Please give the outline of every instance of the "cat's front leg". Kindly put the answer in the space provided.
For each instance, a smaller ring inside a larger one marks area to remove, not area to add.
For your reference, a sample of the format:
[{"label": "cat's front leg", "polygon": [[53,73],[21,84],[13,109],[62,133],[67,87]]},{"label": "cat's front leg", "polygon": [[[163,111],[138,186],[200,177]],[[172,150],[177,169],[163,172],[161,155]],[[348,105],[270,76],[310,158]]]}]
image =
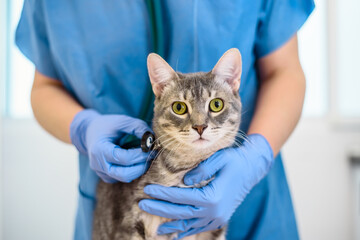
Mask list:
[{"label": "cat's front leg", "polygon": [[165,235],[159,235],[157,234],[157,230],[160,225],[165,222],[171,221],[171,219],[169,219],[149,214],[145,212],[140,213],[140,218],[144,224],[144,229],[145,239],[148,240],[171,240],[177,237],[177,234]]},{"label": "cat's front leg", "polygon": [[218,229],[216,230],[199,233],[195,235],[193,235],[183,238],[183,240],[224,240],[226,239],[225,236],[226,231],[225,228],[221,228],[223,229]]}]

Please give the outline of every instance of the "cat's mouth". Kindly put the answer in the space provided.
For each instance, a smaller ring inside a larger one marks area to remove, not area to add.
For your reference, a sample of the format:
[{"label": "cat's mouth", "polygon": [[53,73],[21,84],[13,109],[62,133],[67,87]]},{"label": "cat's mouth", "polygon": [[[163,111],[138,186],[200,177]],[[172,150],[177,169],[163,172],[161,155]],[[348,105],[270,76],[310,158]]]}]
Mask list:
[{"label": "cat's mouth", "polygon": [[210,141],[201,137],[199,137],[199,138],[193,141],[193,143],[197,143],[202,144]]}]

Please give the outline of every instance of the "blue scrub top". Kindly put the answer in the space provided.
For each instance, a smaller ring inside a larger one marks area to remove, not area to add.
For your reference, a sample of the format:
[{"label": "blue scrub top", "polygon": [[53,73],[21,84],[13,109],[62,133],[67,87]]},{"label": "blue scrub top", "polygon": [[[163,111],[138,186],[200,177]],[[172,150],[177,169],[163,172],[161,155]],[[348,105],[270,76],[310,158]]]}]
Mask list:
[{"label": "blue scrub top", "polygon": [[[124,114],[138,118],[150,87],[146,65],[146,57],[152,50],[150,18],[144,0],[108,0],[104,1],[92,0],[25,0],[22,14],[16,33],[16,44],[20,49],[35,65],[38,71],[43,74],[61,81],[74,98],[86,108],[92,108],[104,114]],[[223,0],[198,0],[186,1],[164,0],[162,12],[165,49],[164,58],[175,69],[181,72],[210,71],[222,54],[230,48],[236,47],[242,52],[243,70],[240,91],[243,107],[241,130],[246,132],[252,118],[259,85],[256,70],[256,61],[280,47],[290,39],[304,23],[314,7],[313,0]],[[229,223],[227,239],[298,239],[294,212],[281,158],[278,155],[270,172],[250,193],[234,214]],[[95,193],[98,177],[90,168],[87,155],[79,155],[80,169],[79,198],[74,239],[91,239],[92,216],[95,204]]]}]

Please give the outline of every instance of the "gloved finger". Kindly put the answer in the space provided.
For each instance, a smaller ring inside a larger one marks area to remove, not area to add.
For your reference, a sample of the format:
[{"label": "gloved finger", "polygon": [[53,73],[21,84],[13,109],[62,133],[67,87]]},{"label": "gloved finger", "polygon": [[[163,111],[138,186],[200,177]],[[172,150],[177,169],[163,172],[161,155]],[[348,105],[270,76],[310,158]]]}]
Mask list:
[{"label": "gloved finger", "polygon": [[147,161],[149,157],[149,153],[146,153],[141,150],[141,148],[129,149],[123,149],[116,145],[110,142],[106,142],[102,144],[105,152],[105,159],[107,162],[119,165],[126,166],[130,166],[135,164],[142,163]]},{"label": "gloved finger", "polygon": [[184,178],[184,183],[187,185],[193,185],[209,179],[215,175],[221,168],[223,168],[227,161],[221,156],[225,152],[220,150],[211,156],[211,157],[204,161],[200,163],[197,167],[186,174]]},{"label": "gloved finger", "polygon": [[174,203],[181,204],[197,205],[208,201],[208,197],[202,188],[188,188],[170,187],[160,186],[162,185],[151,184],[144,187],[144,193],[154,198]]},{"label": "gloved finger", "polygon": [[195,218],[193,219],[177,220],[164,223],[158,227],[157,233],[160,235],[178,232],[183,232],[189,230],[195,222],[199,220],[198,218]]},{"label": "gloved finger", "polygon": [[196,228],[192,228],[185,232],[181,233],[179,233],[177,238],[175,239],[180,239],[185,237],[188,236],[212,230],[219,229],[219,225],[220,226],[216,221],[212,221],[205,226]]},{"label": "gloved finger", "polygon": [[183,238],[187,236],[193,235],[201,232],[204,232],[205,227],[202,227],[198,228],[192,228],[185,232],[179,233],[177,238],[174,239],[177,240],[178,240]]},{"label": "gloved finger", "polygon": [[151,199],[144,199],[139,202],[139,208],[151,214],[156,215],[162,217],[173,219],[188,219],[200,217],[203,217],[203,214],[200,209],[190,205],[182,205],[170,203],[168,202]]},{"label": "gloved finger", "polygon": [[178,232],[183,232],[187,231],[192,228],[196,228],[205,226],[209,223],[207,219],[203,218],[196,218],[192,219],[178,220],[167,222],[159,226],[157,233],[160,235]]},{"label": "gloved finger", "polygon": [[150,162],[145,162],[147,163],[142,163],[127,167],[120,166],[108,163],[107,172],[102,172],[113,178],[119,181],[128,183],[138,178],[144,174],[147,170],[150,164]]},{"label": "gloved finger", "polygon": [[137,138],[141,139],[143,135],[146,131],[148,131],[152,132],[151,128],[148,125],[145,121],[135,118],[130,117],[125,115],[121,115],[121,124],[119,128],[119,130],[123,132],[131,135],[135,135]]},{"label": "gloved finger", "polygon": [[102,180],[103,181],[106,183],[114,183],[118,181],[108,176],[107,175],[100,172],[96,172],[96,173]]}]

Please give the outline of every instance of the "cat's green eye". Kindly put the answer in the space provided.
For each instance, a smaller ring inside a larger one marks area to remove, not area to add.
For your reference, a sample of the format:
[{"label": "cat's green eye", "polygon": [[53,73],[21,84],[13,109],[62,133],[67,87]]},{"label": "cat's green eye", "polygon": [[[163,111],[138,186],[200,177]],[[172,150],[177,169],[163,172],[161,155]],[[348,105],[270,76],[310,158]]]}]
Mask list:
[{"label": "cat's green eye", "polygon": [[210,111],[214,112],[218,112],[222,110],[224,106],[223,100],[219,99],[220,98],[216,98],[212,100],[211,100],[209,105],[210,109]]},{"label": "cat's green eye", "polygon": [[187,111],[187,107],[185,103],[183,102],[174,102],[172,106],[172,108],[174,112],[175,113],[179,115],[182,115],[186,113]]}]

